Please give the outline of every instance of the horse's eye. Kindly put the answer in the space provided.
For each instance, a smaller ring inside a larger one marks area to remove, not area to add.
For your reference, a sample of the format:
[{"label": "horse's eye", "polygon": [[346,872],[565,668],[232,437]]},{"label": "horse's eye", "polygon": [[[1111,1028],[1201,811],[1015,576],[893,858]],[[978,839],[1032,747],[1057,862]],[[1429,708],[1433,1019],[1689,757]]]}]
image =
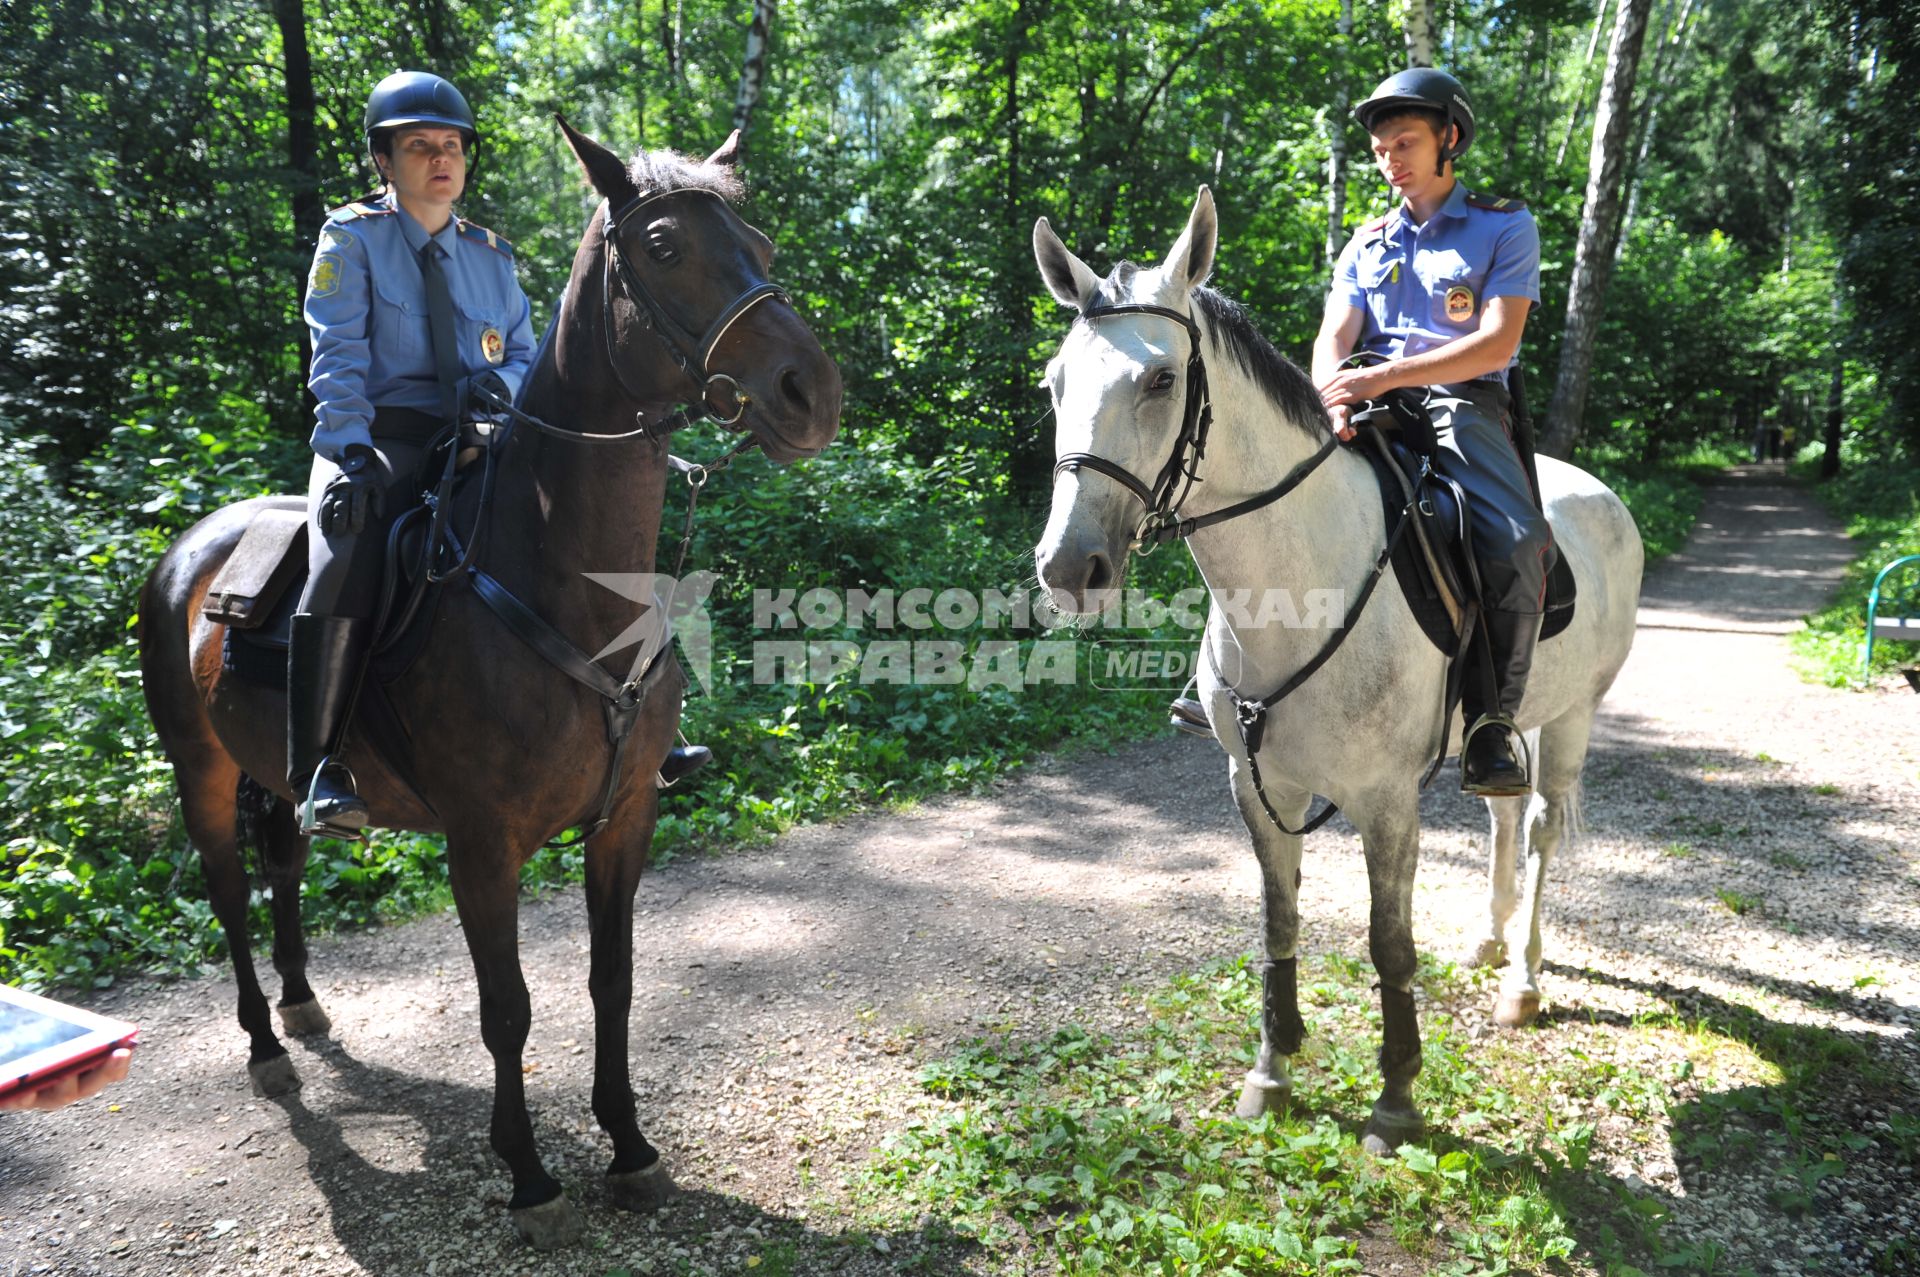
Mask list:
[{"label": "horse's eye", "polygon": [[1149,390],[1154,392],[1170,390],[1175,383],[1175,373],[1169,369],[1163,369],[1153,378],[1149,386]]},{"label": "horse's eye", "polygon": [[656,240],[649,244],[647,250],[649,256],[656,262],[665,263],[672,261],[678,256],[676,249],[668,242],[661,240]]}]

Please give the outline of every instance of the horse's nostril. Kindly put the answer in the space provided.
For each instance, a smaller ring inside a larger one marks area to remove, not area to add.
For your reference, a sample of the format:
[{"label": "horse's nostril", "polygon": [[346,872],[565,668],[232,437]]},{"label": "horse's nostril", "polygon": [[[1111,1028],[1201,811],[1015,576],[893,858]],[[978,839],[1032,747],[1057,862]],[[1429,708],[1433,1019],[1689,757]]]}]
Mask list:
[{"label": "horse's nostril", "polygon": [[1096,553],[1091,556],[1086,588],[1090,591],[1103,591],[1110,588],[1113,577],[1111,561],[1104,553]]},{"label": "horse's nostril", "polygon": [[780,389],[787,399],[802,409],[809,408],[809,401],[797,370],[788,369],[779,379]]}]

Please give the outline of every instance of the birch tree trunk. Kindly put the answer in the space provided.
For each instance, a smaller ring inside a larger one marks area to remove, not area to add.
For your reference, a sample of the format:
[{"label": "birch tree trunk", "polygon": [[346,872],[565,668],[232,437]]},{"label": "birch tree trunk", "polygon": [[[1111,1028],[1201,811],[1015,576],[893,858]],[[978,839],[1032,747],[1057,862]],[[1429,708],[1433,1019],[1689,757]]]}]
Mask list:
[{"label": "birch tree trunk", "polygon": [[1648,90],[1638,124],[1638,143],[1626,176],[1627,199],[1614,254],[1617,263],[1620,243],[1624,243],[1626,228],[1632,224],[1637,211],[1640,180],[1657,126],[1659,110],[1672,77],[1678,54],[1684,45],[1694,11],[1694,0],[1683,0],[1678,18],[1656,49],[1648,80]]},{"label": "birch tree trunk", "polygon": [[749,126],[763,86],[770,33],[778,0],[754,0],[732,125],[740,133],[739,152],[743,159],[747,152]]},{"label": "birch tree trunk", "polygon": [[1430,67],[1434,65],[1435,0],[1403,0],[1405,5],[1404,30],[1408,67]]},{"label": "birch tree trunk", "polygon": [[1341,0],[1340,15],[1336,23],[1337,41],[1331,58],[1335,74],[1336,92],[1328,122],[1330,149],[1328,165],[1328,220],[1324,254],[1330,263],[1336,259],[1343,245],[1341,237],[1346,196],[1347,139],[1350,124],[1350,87],[1345,72],[1353,27],[1353,0]]},{"label": "birch tree trunk", "polygon": [[1560,364],[1540,451],[1562,459],[1570,455],[1579,435],[1588,394],[1594,342],[1603,312],[1621,203],[1621,179],[1632,119],[1631,105],[1651,0],[1621,0],[1596,114],[1589,163],[1589,176],[1571,283]]},{"label": "birch tree trunk", "polygon": [[1586,78],[1595,54],[1610,0],[1598,0],[1594,20],[1584,58],[1581,63],[1580,86],[1566,132],[1555,155],[1554,165],[1557,169],[1563,162],[1573,139],[1585,117],[1587,97]]}]

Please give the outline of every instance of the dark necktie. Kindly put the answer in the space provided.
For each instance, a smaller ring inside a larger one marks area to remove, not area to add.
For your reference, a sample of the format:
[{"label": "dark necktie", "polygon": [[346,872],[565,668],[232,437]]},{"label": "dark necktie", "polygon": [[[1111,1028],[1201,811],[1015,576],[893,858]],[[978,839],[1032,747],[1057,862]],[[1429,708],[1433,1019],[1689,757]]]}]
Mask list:
[{"label": "dark necktie", "polygon": [[458,391],[461,374],[451,292],[441,260],[445,250],[431,239],[419,257],[427,302],[431,337],[440,392],[442,418],[448,422],[454,421],[459,410]]}]

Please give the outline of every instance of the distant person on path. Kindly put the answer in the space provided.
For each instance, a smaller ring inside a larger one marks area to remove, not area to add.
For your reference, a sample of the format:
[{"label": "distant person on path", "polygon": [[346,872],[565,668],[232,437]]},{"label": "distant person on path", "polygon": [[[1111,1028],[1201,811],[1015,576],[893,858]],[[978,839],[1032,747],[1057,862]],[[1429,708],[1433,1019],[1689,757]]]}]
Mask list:
[{"label": "distant person on path", "polygon": [[1342,438],[1350,438],[1353,408],[1402,387],[1421,387],[1439,440],[1436,469],[1466,490],[1475,553],[1484,587],[1485,639],[1490,641],[1495,685],[1486,688],[1477,662],[1468,663],[1463,694],[1470,726],[1462,758],[1463,789],[1490,797],[1526,793],[1532,784],[1520,755],[1513,718],[1521,703],[1542,620],[1552,537],[1512,438],[1509,381],[1530,307],[1539,302],[1539,242],[1536,224],[1522,201],[1479,195],[1457,181],[1453,165],[1474,141],[1474,113],[1464,89],[1451,75],[1418,67],[1383,81],[1353,114],[1371,136],[1374,162],[1402,202],[1391,212],[1362,225],[1339,256],[1313,356],[1312,376]]}]

